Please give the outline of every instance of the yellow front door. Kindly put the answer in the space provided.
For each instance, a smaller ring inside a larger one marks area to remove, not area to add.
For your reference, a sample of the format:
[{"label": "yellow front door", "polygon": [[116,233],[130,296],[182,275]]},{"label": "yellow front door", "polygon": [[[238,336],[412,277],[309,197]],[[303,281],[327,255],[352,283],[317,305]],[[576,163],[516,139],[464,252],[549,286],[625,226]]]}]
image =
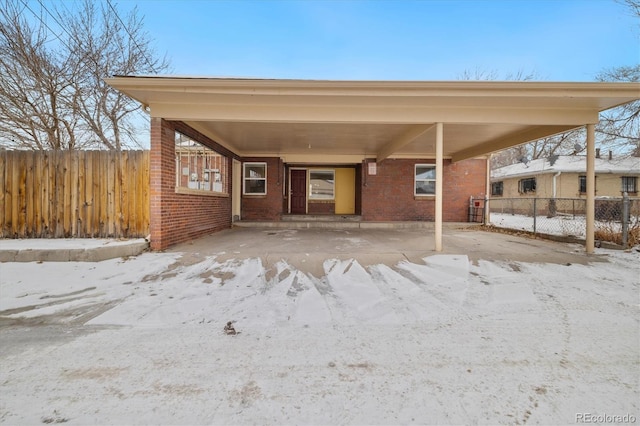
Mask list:
[{"label": "yellow front door", "polygon": [[355,214],[355,168],[335,168],[335,214]]}]

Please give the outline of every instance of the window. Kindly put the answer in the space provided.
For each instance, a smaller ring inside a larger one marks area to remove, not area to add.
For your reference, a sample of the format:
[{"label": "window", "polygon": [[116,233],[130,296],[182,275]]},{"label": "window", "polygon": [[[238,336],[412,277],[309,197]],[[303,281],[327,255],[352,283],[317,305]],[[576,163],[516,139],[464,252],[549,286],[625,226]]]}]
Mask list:
[{"label": "window", "polygon": [[519,192],[522,193],[532,193],[536,191],[536,178],[524,178],[526,179],[521,179],[519,182]]},{"label": "window", "polygon": [[[586,189],[586,176],[579,176],[579,188],[580,194],[586,194],[587,190]],[[598,177],[596,175],[595,178],[595,185],[597,191],[597,181]]]},{"label": "window", "polygon": [[266,163],[243,163],[243,170],[244,181],[243,190],[243,194],[250,195],[266,195],[266,189],[267,167]]},{"label": "window", "polygon": [[310,189],[309,194],[309,199],[322,200],[334,200],[334,188],[335,178],[333,170],[309,170],[309,185]]},{"label": "window", "polygon": [[502,196],[503,194],[503,182],[501,181],[499,182],[495,182],[491,184],[491,195],[496,196]]},{"label": "window", "polygon": [[415,164],[415,176],[414,195],[435,195],[435,190],[436,176],[435,165]]},{"label": "window", "polygon": [[228,158],[180,133],[176,132],[175,137],[176,184],[176,189],[184,189],[210,192],[227,193],[227,170]]},{"label": "window", "polygon": [[587,192],[586,186],[587,188],[586,177],[587,176],[579,176],[579,191],[582,195],[583,194]]},{"label": "window", "polygon": [[621,192],[633,193],[637,193],[637,177],[629,176],[624,176],[622,177],[621,178]]}]

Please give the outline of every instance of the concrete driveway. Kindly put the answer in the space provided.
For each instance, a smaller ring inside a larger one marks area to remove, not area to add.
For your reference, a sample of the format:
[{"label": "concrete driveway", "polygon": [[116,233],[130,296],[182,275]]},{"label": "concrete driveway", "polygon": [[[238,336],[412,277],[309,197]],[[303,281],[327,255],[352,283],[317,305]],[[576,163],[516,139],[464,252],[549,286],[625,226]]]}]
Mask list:
[{"label": "concrete driveway", "polygon": [[259,258],[267,268],[282,259],[299,269],[319,277],[324,273],[322,265],[327,258],[354,259],[364,266],[379,264],[392,266],[403,260],[418,263],[425,257],[440,254],[467,255],[470,261],[489,260],[566,264],[583,263],[602,260],[597,254],[587,255],[582,245],[562,243],[510,234],[480,230],[479,226],[460,225],[445,226],[443,238],[444,251],[440,253],[435,252],[433,230],[427,229],[289,229],[267,228],[236,228],[205,236],[193,241],[175,246],[167,252],[185,252],[184,261],[189,262],[189,257],[196,259],[210,254],[223,252],[219,259]]}]

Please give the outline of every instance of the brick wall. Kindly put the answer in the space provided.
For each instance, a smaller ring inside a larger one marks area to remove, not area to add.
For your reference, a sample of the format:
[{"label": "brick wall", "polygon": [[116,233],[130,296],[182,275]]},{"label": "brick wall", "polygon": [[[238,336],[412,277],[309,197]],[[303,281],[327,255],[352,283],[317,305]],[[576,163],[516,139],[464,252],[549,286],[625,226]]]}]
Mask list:
[{"label": "brick wall", "polygon": [[[151,247],[155,250],[162,250],[172,245],[231,227],[231,196],[233,185],[242,186],[242,182],[232,182],[232,159],[240,159],[237,155],[181,122],[152,118],[151,124],[150,185],[151,214],[150,219]],[[433,197],[417,197],[413,196],[414,168],[415,163],[433,163],[433,160],[388,159],[377,165],[377,175],[367,175],[367,166],[356,168],[356,211],[360,213],[365,221],[434,221],[435,201]],[[227,157],[229,162],[224,178],[228,182],[226,195],[208,194],[187,194],[175,192],[175,130]],[[486,160],[468,160],[452,164],[448,159],[444,165],[444,182],[443,221],[467,221],[469,196],[483,197],[485,189]],[[267,162],[267,192],[266,196],[242,195],[242,219],[247,220],[277,221],[286,209],[286,198],[282,195],[286,177],[280,158],[241,158],[242,162]],[[310,203],[310,213],[332,213],[334,204]]]},{"label": "brick wall", "polygon": [[[433,221],[435,217],[435,197],[414,196],[414,164],[434,164],[434,160],[388,159],[377,165],[377,175],[367,175],[368,166],[358,167],[356,174],[356,212],[361,214],[364,221]],[[485,192],[486,161],[480,158],[453,163],[449,160],[444,160],[443,205],[443,220],[450,222],[467,222],[469,196],[483,197]],[[247,220],[277,221],[287,209],[286,199],[283,195],[282,187],[286,182],[282,161],[277,158],[254,157],[242,159],[246,162],[267,162],[267,196],[242,196],[242,219]],[[311,200],[308,205],[308,214],[334,214],[334,203],[315,203]]]},{"label": "brick wall", "polygon": [[[242,158],[243,162],[263,162],[267,163],[267,188],[266,195],[242,195],[241,205],[242,205],[241,215],[243,220],[252,220],[279,221],[283,211],[283,187],[285,179],[283,168],[283,164],[279,158],[255,157]],[[242,185],[242,182],[236,184]]]},{"label": "brick wall", "polygon": [[[150,217],[151,249],[161,250],[178,243],[190,240],[197,237],[231,227],[231,193],[233,184],[231,163],[234,158],[238,158],[235,154],[181,122],[174,122],[152,117],[151,126],[150,190],[151,213]],[[175,185],[175,130],[227,157],[229,163],[224,178],[227,182],[228,195],[209,194],[205,195],[176,193]]]},{"label": "brick wall", "polygon": [[444,195],[443,202],[443,220],[449,222],[468,222],[468,217],[469,197],[480,198],[484,198],[486,191],[486,160],[482,159],[471,159],[453,163],[446,161],[443,173],[444,173],[443,190]]},{"label": "brick wall", "polygon": [[[387,159],[377,165],[377,175],[368,175],[367,167],[363,167],[361,210],[362,218],[366,221],[435,221],[435,197],[414,196],[414,164],[435,164],[434,160],[394,159]],[[469,196],[482,197],[485,192],[485,185],[486,161],[481,159],[474,159],[453,163],[448,160],[444,160],[443,179],[443,220],[450,222],[462,222],[467,221]]]}]

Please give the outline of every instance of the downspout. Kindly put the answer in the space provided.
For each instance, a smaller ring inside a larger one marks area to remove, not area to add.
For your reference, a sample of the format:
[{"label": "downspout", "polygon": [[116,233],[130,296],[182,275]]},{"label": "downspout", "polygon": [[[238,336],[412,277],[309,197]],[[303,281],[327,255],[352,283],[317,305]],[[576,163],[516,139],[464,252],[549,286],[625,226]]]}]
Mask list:
[{"label": "downspout", "polygon": [[557,213],[557,205],[556,201],[557,189],[557,184],[556,180],[559,175],[560,177],[561,171],[558,171],[557,173],[553,175],[552,184],[552,198],[549,202],[548,207],[548,213],[547,218],[555,217]]},{"label": "downspout", "polygon": [[557,186],[556,185],[556,178],[560,176],[562,172],[560,171],[558,171],[553,177],[553,193],[552,198],[556,199],[556,190]]}]

